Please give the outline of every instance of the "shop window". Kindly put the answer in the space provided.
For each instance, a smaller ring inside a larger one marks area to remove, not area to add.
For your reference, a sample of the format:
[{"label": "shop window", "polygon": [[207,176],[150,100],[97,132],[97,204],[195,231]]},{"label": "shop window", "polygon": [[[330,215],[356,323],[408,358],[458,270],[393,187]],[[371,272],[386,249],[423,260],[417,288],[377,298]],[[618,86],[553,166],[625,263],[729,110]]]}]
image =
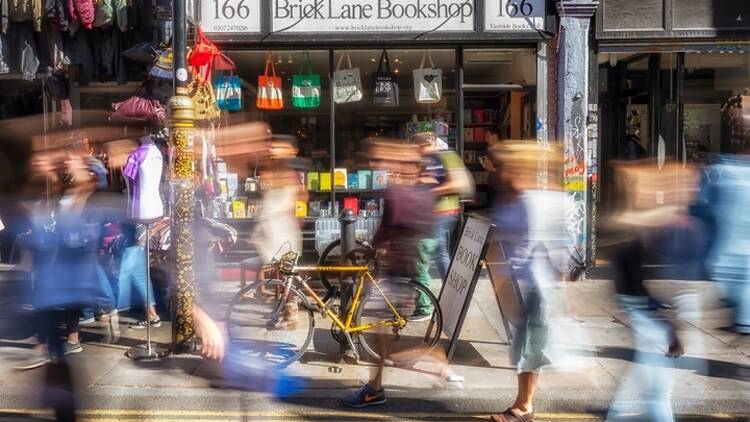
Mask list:
[{"label": "shop window", "polygon": [[465,165],[472,171],[477,190],[476,201],[467,208],[483,208],[491,205],[493,192],[487,162],[489,149],[494,142],[511,139],[513,140],[536,139],[536,59],[535,51],[530,49],[472,49],[464,51],[463,58],[464,75],[462,120],[463,124],[461,135],[463,140]]},{"label": "shop window", "polygon": [[750,125],[744,125],[743,120],[736,118],[738,109],[750,107],[747,95],[750,88],[750,55],[738,54],[686,53],[684,69],[684,100],[683,125],[687,159],[691,161],[702,161],[707,153],[738,153],[750,148]]},{"label": "shop window", "polygon": [[[317,170],[328,169],[331,155],[330,147],[329,66],[329,50],[313,50],[309,51],[297,50],[280,50],[278,51],[246,51],[229,53],[237,66],[237,73],[243,81],[243,98],[244,118],[250,120],[265,120],[275,134],[292,135],[297,138],[301,156],[310,159],[312,168]],[[270,53],[272,64],[269,68],[269,76],[275,67],[276,75],[281,78],[281,91],[283,98],[283,107],[278,110],[259,109],[256,105],[259,76],[264,75],[267,53]],[[302,108],[295,105],[292,93],[295,74],[317,74],[320,80],[319,105]]]}]

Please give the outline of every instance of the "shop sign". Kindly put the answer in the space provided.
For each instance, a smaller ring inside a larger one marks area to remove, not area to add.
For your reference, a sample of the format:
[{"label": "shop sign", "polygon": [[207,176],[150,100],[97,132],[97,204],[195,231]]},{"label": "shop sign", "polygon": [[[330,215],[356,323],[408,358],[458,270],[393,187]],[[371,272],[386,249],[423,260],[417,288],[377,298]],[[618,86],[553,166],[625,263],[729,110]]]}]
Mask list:
[{"label": "shop sign", "polygon": [[475,7],[474,0],[273,0],[271,13],[273,33],[346,33],[379,32],[397,33],[402,32],[423,32],[474,31],[474,19]]},{"label": "shop sign", "polygon": [[261,25],[260,0],[201,0],[201,24],[205,32],[210,33],[261,33]]},{"label": "shop sign", "polygon": [[484,31],[491,32],[518,31],[544,29],[545,25],[546,5],[546,0],[485,0],[485,10]]}]

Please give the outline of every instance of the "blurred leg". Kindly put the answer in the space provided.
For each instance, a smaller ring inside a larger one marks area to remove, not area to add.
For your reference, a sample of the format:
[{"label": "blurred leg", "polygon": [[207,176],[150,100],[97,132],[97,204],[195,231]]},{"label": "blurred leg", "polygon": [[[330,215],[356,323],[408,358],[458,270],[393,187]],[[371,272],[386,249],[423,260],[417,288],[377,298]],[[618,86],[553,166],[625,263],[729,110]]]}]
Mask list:
[{"label": "blurred leg", "polygon": [[435,239],[437,243],[433,256],[435,260],[439,275],[443,279],[445,279],[450,263],[450,238],[456,225],[458,222],[458,216],[450,215],[448,216],[444,216],[439,219]]},{"label": "blurred leg", "polygon": [[[414,278],[414,282],[426,288],[431,289],[432,279],[429,273],[430,265],[430,259],[437,244],[436,239],[422,239],[419,243],[419,256],[415,264],[416,270],[416,274]],[[431,302],[426,295],[419,293],[416,299],[415,313],[420,314],[429,314],[433,311]]]}]

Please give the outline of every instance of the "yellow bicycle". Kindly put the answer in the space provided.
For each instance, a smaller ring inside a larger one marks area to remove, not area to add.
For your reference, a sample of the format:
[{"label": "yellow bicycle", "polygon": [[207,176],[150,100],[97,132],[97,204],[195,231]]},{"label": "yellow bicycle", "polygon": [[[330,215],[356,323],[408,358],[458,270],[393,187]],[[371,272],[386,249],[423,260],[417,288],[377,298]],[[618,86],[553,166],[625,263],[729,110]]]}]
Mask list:
[{"label": "yellow bicycle", "polygon": [[[442,328],[442,315],[437,299],[429,289],[404,279],[375,279],[367,265],[297,266],[300,252],[292,251],[274,259],[272,264],[279,279],[261,280],[247,286],[238,292],[230,303],[225,317],[232,346],[239,352],[263,361],[273,366],[285,367],[300,359],[307,351],[315,336],[315,312],[332,320],[331,333],[338,342],[348,344],[359,360],[358,345],[374,360],[380,359],[379,345],[388,344],[386,364],[404,365],[414,362],[431,351],[438,342]],[[319,295],[310,285],[310,273],[349,273],[355,282],[349,308],[340,316],[334,300],[335,294]],[[382,341],[383,336],[390,336],[389,341]]]}]

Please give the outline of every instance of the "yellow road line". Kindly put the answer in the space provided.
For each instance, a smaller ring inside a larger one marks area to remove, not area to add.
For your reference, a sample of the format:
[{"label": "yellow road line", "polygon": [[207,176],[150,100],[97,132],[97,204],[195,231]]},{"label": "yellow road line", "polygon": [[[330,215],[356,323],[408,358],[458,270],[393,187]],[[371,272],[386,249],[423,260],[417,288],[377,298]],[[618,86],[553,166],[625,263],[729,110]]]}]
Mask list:
[{"label": "yellow road line", "polygon": [[[339,419],[344,418],[378,420],[390,420],[394,418],[418,420],[423,419],[453,419],[457,418],[485,420],[489,418],[489,414],[478,414],[432,413],[421,412],[405,413],[394,412],[388,413],[376,413],[372,411],[363,411],[333,410],[319,411],[304,409],[297,411],[226,411],[172,410],[106,409],[82,409],[77,412],[82,420],[102,422],[117,421],[125,419],[135,419],[139,421],[158,422],[173,422],[183,420],[191,422],[214,422],[218,419],[235,418],[258,418],[293,420],[329,418]],[[602,420],[602,415],[587,413],[536,413],[535,418],[542,420],[562,421],[567,420]],[[49,415],[53,413],[47,409],[19,408],[0,408],[0,416],[17,415]],[[749,417],[745,414],[737,415],[722,413],[699,415],[690,414],[680,415],[681,418],[696,419],[706,418],[731,420]]]}]

